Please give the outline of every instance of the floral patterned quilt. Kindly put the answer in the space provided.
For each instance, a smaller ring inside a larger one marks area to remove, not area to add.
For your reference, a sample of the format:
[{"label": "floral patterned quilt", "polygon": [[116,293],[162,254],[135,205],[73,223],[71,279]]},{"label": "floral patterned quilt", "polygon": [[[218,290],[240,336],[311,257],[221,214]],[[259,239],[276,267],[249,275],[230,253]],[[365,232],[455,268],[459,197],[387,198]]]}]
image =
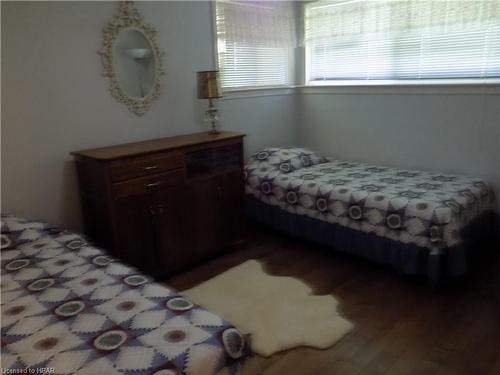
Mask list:
[{"label": "floral patterned quilt", "polygon": [[480,178],[399,169],[340,160],[330,161],[306,149],[300,148],[268,148],[252,156],[246,166],[245,185],[246,193],[270,205],[278,207],[291,213],[302,215],[410,244],[431,249],[436,248],[452,247],[461,241],[460,230],[483,211],[495,209],[494,193]]},{"label": "floral patterned quilt", "polygon": [[40,223],[2,215],[1,254],[1,368],[9,373],[95,374],[148,374],[165,375],[188,374],[234,374],[240,371],[245,349],[244,338],[237,330],[218,316],[176,294],[174,290],[154,282],[133,268],[121,263],[87,242],[82,236]]}]

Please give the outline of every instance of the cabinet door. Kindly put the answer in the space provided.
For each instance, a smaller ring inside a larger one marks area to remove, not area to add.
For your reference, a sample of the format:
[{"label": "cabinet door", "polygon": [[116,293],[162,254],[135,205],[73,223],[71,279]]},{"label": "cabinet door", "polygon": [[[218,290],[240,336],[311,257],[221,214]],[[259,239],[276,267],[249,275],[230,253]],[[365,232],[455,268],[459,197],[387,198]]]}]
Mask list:
[{"label": "cabinet door", "polygon": [[155,246],[152,222],[153,218],[151,208],[151,199],[149,193],[127,196],[113,201],[115,214],[115,219],[116,247],[115,251],[117,256],[127,263],[140,268],[144,271],[149,272],[153,269],[154,261],[154,250]]},{"label": "cabinet door", "polygon": [[219,187],[219,196],[221,215],[221,219],[223,223],[223,233],[225,246],[228,246],[241,239],[244,231],[244,193],[243,176],[241,170],[230,172],[220,176]]},{"label": "cabinet door", "polygon": [[154,224],[156,236],[156,269],[158,274],[164,274],[170,271],[184,267],[195,260],[194,254],[189,248],[187,242],[188,236],[191,236],[189,225],[189,212],[185,187],[183,183],[182,185],[173,187],[166,187],[158,190],[153,193],[153,198],[155,209],[155,215]]},{"label": "cabinet door", "polygon": [[219,184],[219,180],[216,176],[206,177],[207,178],[194,179],[188,182],[186,192],[188,200],[190,236],[189,237],[189,246],[192,250],[196,259],[199,260],[214,254],[220,252],[224,245],[223,224],[220,202],[219,198],[221,191]]}]

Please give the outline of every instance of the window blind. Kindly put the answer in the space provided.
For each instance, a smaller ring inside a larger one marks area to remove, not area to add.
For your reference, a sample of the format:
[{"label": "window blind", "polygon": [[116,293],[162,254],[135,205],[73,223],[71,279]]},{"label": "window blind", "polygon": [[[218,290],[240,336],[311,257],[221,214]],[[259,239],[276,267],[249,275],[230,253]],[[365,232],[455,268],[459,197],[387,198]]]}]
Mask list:
[{"label": "window blind", "polygon": [[290,85],[291,80],[291,52],[295,42],[295,22],[292,4],[287,2],[251,1],[218,1],[215,3],[216,9],[217,51],[222,88],[226,90],[257,87],[280,86]]},{"label": "window blind", "polygon": [[390,1],[342,0],[313,2],[305,5],[305,35],[307,75],[309,82],[344,80],[404,80],[487,79],[500,77],[500,1],[492,0],[396,0]]}]

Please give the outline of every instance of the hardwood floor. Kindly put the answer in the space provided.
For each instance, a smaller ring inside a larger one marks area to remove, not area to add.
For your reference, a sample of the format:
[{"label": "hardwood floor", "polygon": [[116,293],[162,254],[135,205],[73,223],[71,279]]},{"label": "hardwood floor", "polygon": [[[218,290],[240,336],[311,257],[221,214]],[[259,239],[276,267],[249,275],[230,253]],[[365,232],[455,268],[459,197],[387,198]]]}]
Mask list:
[{"label": "hardwood floor", "polygon": [[478,270],[462,283],[435,293],[424,283],[399,276],[392,271],[352,257],[330,252],[326,249],[254,227],[248,240],[235,251],[166,280],[168,284],[179,290],[190,288],[248,259],[260,259],[270,274],[291,276],[302,280],[313,287],[317,294],[331,294],[340,301],[342,314],[355,324],[355,329],[334,346],[325,350],[298,348],[276,354],[269,358],[256,357],[248,360],[244,369],[243,375],[260,374],[268,375],[285,374],[331,374],[404,375],[431,374],[440,375],[463,374],[500,374],[500,263],[498,255],[478,266]]}]

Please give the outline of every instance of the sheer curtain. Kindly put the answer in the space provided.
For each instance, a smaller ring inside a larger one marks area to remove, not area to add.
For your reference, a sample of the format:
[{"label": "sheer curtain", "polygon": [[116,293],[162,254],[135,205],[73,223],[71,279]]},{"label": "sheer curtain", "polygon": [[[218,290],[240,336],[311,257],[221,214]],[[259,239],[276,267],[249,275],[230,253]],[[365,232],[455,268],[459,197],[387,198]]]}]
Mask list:
[{"label": "sheer curtain", "polygon": [[289,85],[291,81],[292,61],[292,48],[296,45],[295,15],[292,3],[287,1],[216,1],[216,17],[218,60],[221,73],[222,87],[227,89]]},{"label": "sheer curtain", "polygon": [[305,40],[309,81],[348,80],[403,80],[426,79],[484,79],[500,77],[500,1],[492,0],[409,0],[375,1],[351,0],[347,1],[325,1],[309,3],[305,7]]}]

